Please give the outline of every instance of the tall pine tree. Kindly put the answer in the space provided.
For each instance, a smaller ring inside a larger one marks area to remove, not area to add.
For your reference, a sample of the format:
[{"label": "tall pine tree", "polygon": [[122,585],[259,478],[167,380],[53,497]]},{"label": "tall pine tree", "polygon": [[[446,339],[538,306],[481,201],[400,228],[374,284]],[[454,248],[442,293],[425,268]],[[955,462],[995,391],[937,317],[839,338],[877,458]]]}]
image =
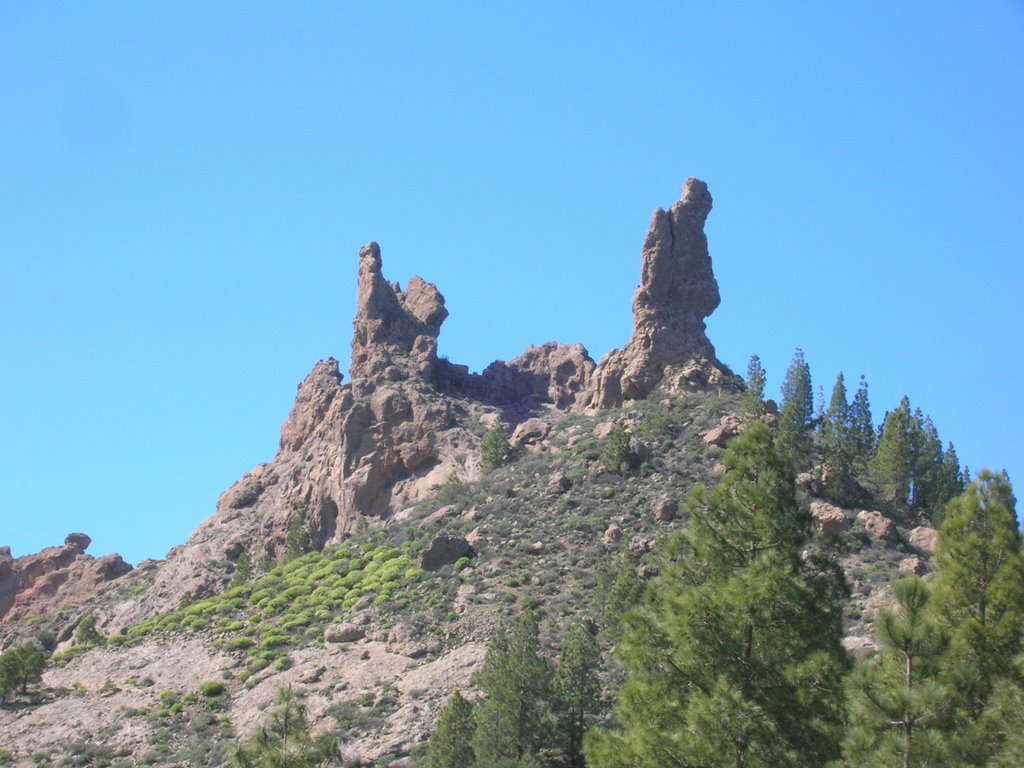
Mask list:
[{"label": "tall pine tree", "polygon": [[741,415],[744,422],[749,424],[761,417],[764,411],[764,390],[766,373],[759,358],[755,353],[748,362],[746,387],[741,400]]},{"label": "tall pine tree", "polygon": [[806,466],[810,461],[812,445],[812,430],[814,418],[814,408],[810,369],[804,358],[802,349],[797,348],[792,362],[788,369],[782,388],[782,396],[778,424],[778,449],[798,467]]},{"label": "tall pine tree", "polygon": [[934,560],[937,572],[935,584],[937,618],[949,633],[951,641],[946,665],[951,673],[971,682],[957,687],[967,722],[972,726],[981,719],[996,683],[1016,678],[1015,658],[1021,652],[1024,635],[1024,556],[1011,485],[1005,473],[996,474],[983,469],[966,492],[949,503],[939,535]]},{"label": "tall pine tree", "polygon": [[929,614],[931,590],[920,578],[914,577],[895,583],[893,590],[897,605],[896,610],[882,610],[876,623],[876,631],[883,650],[880,656],[859,664],[849,682],[850,719],[844,746],[845,765],[867,768],[890,766],[903,768],[952,765],[952,746],[947,729],[950,719],[950,688],[943,683],[940,673],[940,662],[945,643],[944,635]]},{"label": "tall pine tree", "polygon": [[487,765],[506,759],[519,760],[533,755],[542,743],[548,675],[547,664],[540,654],[538,625],[533,612],[528,610],[518,615],[510,635],[501,628],[491,641],[482,666],[477,676],[477,684],[484,698],[476,707],[475,751],[478,761]]},{"label": "tall pine tree", "polygon": [[815,558],[801,557],[810,535],[811,517],[797,504],[792,466],[775,448],[766,425],[757,422],[734,440],[721,459],[725,470],[719,485],[709,492],[697,489],[689,501],[691,528],[670,541],[662,558],[661,573],[646,591],[642,606],[629,615],[617,654],[628,675],[615,712],[616,728],[588,733],[584,743],[588,767],[598,768],[660,768],[664,766],[736,766],[823,765],[837,755],[841,714],[841,680],[845,667],[840,600],[846,586],[838,569]]},{"label": "tall pine tree", "polygon": [[896,409],[886,414],[871,467],[882,495],[888,501],[899,506],[906,506],[910,500],[913,465],[911,438],[912,416],[908,397],[904,396]]},{"label": "tall pine tree", "polygon": [[820,423],[820,433],[823,458],[826,471],[825,484],[827,495],[833,500],[841,504],[850,503],[855,495],[854,464],[856,445],[853,434],[850,407],[847,401],[846,390],[843,375],[840,371],[833,389],[828,409],[824,413]]},{"label": "tall pine tree", "polygon": [[472,768],[475,763],[475,755],[473,747],[473,741],[475,725],[472,704],[468,701],[456,690],[441,713],[437,726],[428,743],[428,756],[426,768]]},{"label": "tall pine tree", "polygon": [[859,480],[866,479],[868,465],[875,451],[875,433],[869,399],[867,382],[865,377],[861,375],[857,391],[850,405],[849,412],[849,425],[853,447],[853,470],[855,477]]},{"label": "tall pine tree", "polygon": [[601,706],[601,688],[599,673],[602,665],[601,650],[596,637],[596,628],[592,622],[577,619],[570,628],[563,643],[552,681],[551,688],[558,740],[565,755],[565,764],[571,768],[583,768],[583,736],[593,717],[599,713]]}]

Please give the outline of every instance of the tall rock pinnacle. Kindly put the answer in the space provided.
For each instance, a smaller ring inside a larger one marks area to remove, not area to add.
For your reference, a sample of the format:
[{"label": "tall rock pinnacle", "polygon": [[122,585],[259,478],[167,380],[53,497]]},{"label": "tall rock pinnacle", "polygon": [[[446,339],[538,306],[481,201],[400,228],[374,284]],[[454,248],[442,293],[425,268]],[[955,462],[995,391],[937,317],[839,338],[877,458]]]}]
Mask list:
[{"label": "tall rock pinnacle", "polygon": [[448,315],[442,295],[435,286],[417,277],[411,278],[406,291],[402,291],[397,283],[388,283],[382,275],[380,247],[372,241],[360,248],[359,257],[356,317],[353,321],[354,329],[350,370],[352,378],[370,378],[383,374],[388,378],[402,377],[404,372],[400,369],[411,363],[417,373],[431,374],[437,360],[437,340],[441,325]]},{"label": "tall rock pinnacle", "polygon": [[624,401],[642,398],[664,379],[670,367],[686,371],[689,384],[706,384],[728,372],[717,360],[714,348],[705,334],[705,320],[720,303],[718,285],[714,276],[703,226],[712,207],[712,199],[705,182],[691,177],[683,185],[682,197],[666,211],[659,208],[654,214],[643,246],[640,283],[633,297],[634,326],[632,338],[622,350],[614,350],[603,358],[595,372],[593,405],[602,408],[620,406]]}]

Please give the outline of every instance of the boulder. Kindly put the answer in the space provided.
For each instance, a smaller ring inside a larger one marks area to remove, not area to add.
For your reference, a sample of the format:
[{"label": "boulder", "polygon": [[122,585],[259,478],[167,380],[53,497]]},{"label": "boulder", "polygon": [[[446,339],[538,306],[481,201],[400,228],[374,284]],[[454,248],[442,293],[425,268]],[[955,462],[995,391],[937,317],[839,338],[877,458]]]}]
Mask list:
[{"label": "boulder", "polygon": [[550,425],[541,418],[530,418],[516,426],[509,441],[510,446],[514,449],[527,449],[537,447],[548,435],[550,431]]},{"label": "boulder", "polygon": [[546,488],[547,494],[555,496],[560,495],[568,491],[571,486],[571,482],[561,471],[550,475]]},{"label": "boulder", "polygon": [[677,515],[679,508],[678,502],[669,496],[663,495],[655,499],[652,504],[652,513],[654,518],[657,522],[664,523],[673,520]]},{"label": "boulder", "polygon": [[324,641],[330,643],[341,643],[357,641],[364,638],[366,633],[365,628],[351,623],[338,623],[326,627],[324,631]]},{"label": "boulder", "polygon": [[879,512],[875,511],[862,510],[857,515],[857,519],[871,536],[877,540],[892,541],[896,538],[896,528],[894,523]]},{"label": "boulder", "polygon": [[622,538],[623,534],[621,527],[615,523],[611,523],[606,529],[603,535],[603,543],[607,546],[612,547],[618,545]]},{"label": "boulder", "polygon": [[64,542],[65,546],[73,547],[74,548],[81,552],[85,552],[91,543],[91,539],[88,535],[78,532],[67,534]]},{"label": "boulder", "polygon": [[630,554],[635,557],[639,557],[651,551],[654,542],[651,538],[643,536],[634,536],[629,542],[628,547]]},{"label": "boulder", "polygon": [[911,575],[922,575],[925,570],[924,564],[919,557],[914,556],[912,557],[902,559],[899,566],[899,571],[904,574]]},{"label": "boulder", "polygon": [[929,554],[934,553],[938,534],[935,528],[928,526],[918,526],[911,530],[909,537],[911,545],[917,549]]},{"label": "boulder", "polygon": [[727,415],[722,417],[718,426],[708,431],[703,437],[704,442],[709,445],[724,447],[729,439],[741,433],[743,428],[741,420],[736,415]]},{"label": "boulder", "polygon": [[810,506],[810,511],[818,530],[825,534],[837,534],[849,529],[849,521],[841,508],[822,501],[813,501]]},{"label": "boulder", "polygon": [[462,557],[473,556],[473,550],[468,541],[454,532],[444,530],[437,533],[421,556],[420,567],[427,571],[435,571],[446,565],[453,563]]}]

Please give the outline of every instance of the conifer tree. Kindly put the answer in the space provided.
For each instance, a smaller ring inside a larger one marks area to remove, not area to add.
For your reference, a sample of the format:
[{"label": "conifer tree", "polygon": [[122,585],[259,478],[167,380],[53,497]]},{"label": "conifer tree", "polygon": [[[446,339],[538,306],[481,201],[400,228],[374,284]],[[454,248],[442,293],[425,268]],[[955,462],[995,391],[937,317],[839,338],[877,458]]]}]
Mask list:
[{"label": "conifer tree", "polygon": [[890,502],[902,506],[909,504],[912,478],[911,416],[909,399],[905,395],[896,409],[886,414],[871,467],[883,496]]},{"label": "conifer tree", "polygon": [[863,479],[866,474],[869,462],[875,451],[875,433],[869,401],[867,380],[861,375],[857,391],[850,405],[849,412],[849,424],[853,448],[853,471],[855,476]]},{"label": "conifer tree", "polygon": [[298,696],[290,687],[279,689],[276,700],[278,707],[270,713],[268,724],[262,725],[251,738],[237,745],[232,756],[232,765],[238,768],[316,768],[333,764],[336,760],[338,751],[336,739],[328,735],[316,737],[310,734],[310,725],[305,707]]},{"label": "conifer tree", "polygon": [[805,361],[802,349],[797,348],[792,363],[788,369],[782,388],[782,402],[780,408],[778,427],[778,449],[797,466],[804,466],[809,463],[812,444],[812,431],[814,416],[813,394],[809,367]]},{"label": "conifer tree", "polygon": [[[965,490],[965,484],[953,443],[948,443],[946,449],[943,454],[940,475],[940,487],[941,499],[944,504],[959,495]],[[933,525],[940,527],[944,518],[944,511],[941,507],[932,510]]]},{"label": "conifer tree", "polygon": [[487,432],[481,441],[480,447],[481,455],[481,471],[487,475],[496,469],[509,463],[512,458],[512,450],[501,422],[496,422],[494,426]]},{"label": "conifer tree", "polygon": [[755,354],[751,358],[748,364],[747,371],[746,389],[743,394],[741,401],[741,415],[744,423],[751,423],[762,416],[764,408],[764,390],[766,373],[761,364],[760,358]]},{"label": "conifer tree", "polygon": [[492,640],[477,678],[477,684],[484,698],[476,707],[476,729],[474,743],[477,760],[484,764],[491,764],[503,759],[519,760],[534,754],[543,739],[544,705],[549,672],[539,650],[539,629],[533,611],[526,610],[517,617],[510,635],[500,628]]},{"label": "conifer tree", "polygon": [[912,507],[919,510],[939,508],[948,499],[942,498],[942,446],[936,429],[930,417],[923,415],[919,409],[915,409],[911,423],[912,477]]},{"label": "conifer tree", "polygon": [[551,688],[558,740],[566,756],[565,764],[571,768],[583,768],[583,737],[592,717],[599,712],[601,687],[599,677],[601,665],[601,650],[596,639],[596,629],[591,622],[577,619],[570,628],[563,643],[552,681]]},{"label": "conifer tree", "polygon": [[859,665],[849,682],[850,724],[844,747],[846,765],[868,768],[879,766],[896,766],[903,768],[950,765],[952,746],[948,731],[950,690],[939,677],[939,665],[945,642],[942,631],[929,616],[930,588],[918,578],[913,577],[893,584],[893,591],[897,604],[896,610],[882,610],[876,622],[876,630],[883,649],[882,655]]},{"label": "conifer tree", "polygon": [[847,401],[843,374],[840,371],[833,389],[828,409],[824,413],[820,423],[820,431],[823,457],[826,469],[826,492],[829,497],[840,503],[845,503],[852,497],[854,452],[856,447],[852,431],[850,407]]},{"label": "conifer tree", "polygon": [[472,704],[461,696],[460,692],[456,690],[441,713],[437,726],[428,743],[428,756],[426,768],[471,768],[475,763],[473,741],[475,724]]},{"label": "conifer tree", "polygon": [[947,505],[945,519],[939,532],[934,561],[937,572],[935,587],[937,617],[950,636],[950,649],[945,663],[949,673],[971,681],[971,685],[959,685],[958,689],[968,725],[974,725],[980,720],[994,688],[999,681],[1015,678],[1017,672],[1014,662],[1021,649],[1024,636],[1024,557],[1011,485],[1005,473],[996,474],[984,469],[966,491]]},{"label": "conifer tree", "polygon": [[663,552],[660,573],[646,591],[642,606],[628,615],[624,635],[616,653],[628,676],[615,711],[616,728],[589,732],[584,740],[587,765],[595,768],[660,768],[664,766],[740,766],[823,765],[837,755],[841,709],[841,679],[845,668],[840,600],[845,583],[835,565],[801,556],[810,534],[810,516],[797,505],[792,465],[774,447],[767,426],[756,422],[730,444],[721,461],[726,469],[717,487],[709,492],[697,489],[689,502],[691,528],[671,539]]}]

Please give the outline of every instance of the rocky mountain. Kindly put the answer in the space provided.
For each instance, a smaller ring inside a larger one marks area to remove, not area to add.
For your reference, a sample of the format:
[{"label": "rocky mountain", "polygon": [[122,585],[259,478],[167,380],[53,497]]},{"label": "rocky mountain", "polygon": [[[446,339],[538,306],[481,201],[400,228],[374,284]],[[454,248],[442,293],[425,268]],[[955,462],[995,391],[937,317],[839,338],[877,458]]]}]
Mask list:
[{"label": "rocky mountain", "polygon": [[[45,754],[52,765],[81,758],[117,765],[218,765],[233,737],[251,734],[277,689],[288,684],[304,694],[319,729],[340,731],[350,764],[395,765],[414,762],[443,702],[456,686],[467,691],[496,622],[526,602],[544,612],[548,640],[553,642],[573,612],[599,613],[613,573],[625,569],[645,578],[657,571],[651,553],[658,536],[685,523],[681,505],[693,484],[711,482],[722,446],[743,428],[736,416],[743,384],[716,356],[703,322],[721,302],[703,227],[713,205],[706,183],[691,177],[670,209],[655,211],[643,246],[631,341],[595,362],[582,346],[548,342],[474,373],[437,355],[437,341],[448,310],[439,288],[416,276],[404,288],[385,279],[380,247],[374,242],[360,248],[349,382],[333,357],[317,362],[299,386],[274,459],[256,467],[219,496],[214,513],[162,561],[146,561],[133,570],[115,554],[96,559],[84,554],[89,537],[72,533],[63,546],[16,559],[0,548],[0,649],[39,633],[58,651],[37,697],[0,711],[0,745],[18,765]],[[855,551],[846,564],[854,595],[849,606],[850,648],[870,646],[870,619],[885,599],[885,574],[928,568],[929,532],[922,526],[912,534],[879,512],[840,509],[815,498],[821,479],[812,472],[800,478],[820,530],[845,535]],[[487,475],[481,471],[480,441],[493,425],[503,424],[515,456],[513,463]],[[627,433],[630,470],[622,474],[601,457],[614,432]],[[106,643],[75,642],[86,615]],[[206,696],[213,681],[225,692]]]}]

